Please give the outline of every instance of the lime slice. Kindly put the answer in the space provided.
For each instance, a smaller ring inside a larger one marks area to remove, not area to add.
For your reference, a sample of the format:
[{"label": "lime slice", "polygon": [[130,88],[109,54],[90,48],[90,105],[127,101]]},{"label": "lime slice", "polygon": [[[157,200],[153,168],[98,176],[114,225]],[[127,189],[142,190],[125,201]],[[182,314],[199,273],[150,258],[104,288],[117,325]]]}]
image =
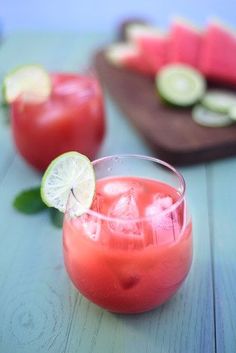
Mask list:
[{"label": "lime slice", "polygon": [[69,196],[72,191],[74,196],[74,205],[70,205],[74,215],[78,216],[82,214],[91,206],[95,191],[95,176],[93,167],[89,159],[85,156],[77,152],[68,152],[61,155],[52,161],[43,175],[41,186],[41,195],[42,199],[47,206],[55,208],[64,213],[65,213]]},{"label": "lime slice", "polygon": [[176,64],[166,66],[160,70],[156,77],[156,83],[158,91],[162,99],[171,104],[182,107],[190,106],[200,100],[203,95],[205,91],[206,83],[204,78],[201,73],[189,66]]},{"label": "lime slice", "polygon": [[235,123],[236,121],[236,105],[232,106],[229,110],[229,115],[230,119],[232,119]]},{"label": "lime slice", "polygon": [[228,113],[230,108],[234,105],[235,107],[236,103],[236,94],[234,94],[230,92],[218,90],[212,90],[207,92],[203,98],[201,103],[207,108],[215,112],[223,113],[227,114]]},{"label": "lime slice", "polygon": [[209,110],[203,106],[202,105],[198,105],[193,108],[192,115],[194,121],[198,124],[207,127],[211,127],[215,128],[224,127],[231,125],[233,122],[229,117],[228,115],[215,112]]},{"label": "lime slice", "polygon": [[3,81],[3,97],[6,102],[9,103],[13,102],[19,95],[23,94],[27,94],[33,97],[37,97],[43,100],[47,99],[51,92],[51,81],[50,77],[43,67],[36,65],[26,65],[18,67],[6,75]]}]

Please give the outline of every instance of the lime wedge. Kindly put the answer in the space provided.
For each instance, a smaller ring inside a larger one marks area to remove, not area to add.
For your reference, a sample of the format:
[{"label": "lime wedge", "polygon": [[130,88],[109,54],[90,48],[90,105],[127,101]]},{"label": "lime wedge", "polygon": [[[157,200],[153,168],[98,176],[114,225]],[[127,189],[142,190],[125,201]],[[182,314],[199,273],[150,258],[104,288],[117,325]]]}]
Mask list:
[{"label": "lime wedge", "polygon": [[162,99],[170,104],[175,105],[181,107],[185,107],[190,106],[194,104],[200,100],[203,95],[205,91],[206,83],[204,78],[201,73],[189,66],[180,64],[171,64],[163,67],[159,72],[156,77],[156,84],[158,92]]},{"label": "lime wedge", "polygon": [[3,81],[3,97],[6,102],[9,103],[13,102],[19,95],[23,94],[27,94],[38,99],[45,100],[47,99],[51,92],[51,80],[49,75],[44,68],[38,65],[25,65],[19,67],[8,73],[5,77]]},{"label": "lime wedge", "polygon": [[47,206],[55,208],[64,213],[65,213],[69,196],[72,191],[74,196],[73,215],[78,216],[82,214],[91,206],[95,191],[95,175],[93,167],[89,159],[85,156],[77,152],[68,152],[61,155],[52,161],[43,175],[41,186],[41,195],[42,199]]}]

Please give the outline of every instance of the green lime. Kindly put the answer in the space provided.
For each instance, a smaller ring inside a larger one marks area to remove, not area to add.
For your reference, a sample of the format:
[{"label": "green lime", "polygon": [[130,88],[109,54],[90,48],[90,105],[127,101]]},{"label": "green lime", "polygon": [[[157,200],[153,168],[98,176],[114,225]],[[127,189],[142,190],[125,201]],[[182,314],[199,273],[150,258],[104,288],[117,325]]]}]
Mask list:
[{"label": "green lime", "polygon": [[221,90],[209,90],[204,96],[201,102],[206,108],[215,112],[226,114],[228,113],[231,107],[236,105],[236,94],[229,92]]},{"label": "green lime", "polygon": [[24,65],[16,68],[12,71],[8,73],[5,77],[3,81],[3,97],[6,102],[9,103],[13,102],[19,95],[24,94],[29,96],[38,100],[46,100],[51,92],[51,80],[49,75],[44,68],[38,65]]},{"label": "green lime", "polygon": [[236,121],[236,105],[232,106],[229,110],[229,115],[230,119],[232,119],[235,123]]},{"label": "green lime", "polygon": [[93,166],[89,159],[85,156],[77,152],[68,152],[61,155],[52,161],[43,175],[41,186],[41,195],[42,199],[47,206],[55,208],[64,213],[65,213],[69,196],[72,192],[74,196],[73,214],[77,216],[81,215],[91,206],[95,191],[95,175]]},{"label": "green lime", "polygon": [[200,125],[207,127],[217,128],[221,127],[225,127],[231,125],[233,122],[229,117],[227,114],[225,114],[214,112],[210,110],[199,104],[194,107],[192,113],[192,117],[195,122]]},{"label": "green lime", "polygon": [[181,107],[185,107],[190,106],[194,104],[200,100],[203,95],[205,91],[206,83],[204,78],[200,72],[189,66],[180,64],[171,64],[163,67],[159,72],[156,77],[156,84],[158,92],[162,99],[170,104],[175,105]]}]

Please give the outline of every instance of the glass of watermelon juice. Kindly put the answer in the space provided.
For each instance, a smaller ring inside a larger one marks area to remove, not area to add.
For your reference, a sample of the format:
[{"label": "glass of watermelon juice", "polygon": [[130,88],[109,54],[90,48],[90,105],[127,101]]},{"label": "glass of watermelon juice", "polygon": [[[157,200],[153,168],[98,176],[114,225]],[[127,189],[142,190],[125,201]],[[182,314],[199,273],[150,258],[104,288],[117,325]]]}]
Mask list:
[{"label": "glass of watermelon juice", "polygon": [[51,73],[50,75],[52,86],[52,91],[47,100],[43,101],[33,96],[29,99],[24,95],[19,96],[11,105],[11,122],[14,141],[18,151],[25,160],[32,166],[40,171],[44,171],[52,160],[61,154],[65,152],[73,150],[84,154],[91,159],[95,158],[101,146],[105,133],[105,115],[102,91],[99,83],[95,76],[89,74],[83,75],[72,73]]},{"label": "glass of watermelon juice", "polygon": [[93,162],[96,178],[96,191],[91,208],[79,217],[71,217],[71,206],[78,202],[72,192],[69,197],[63,228],[63,241],[65,265],[72,282],[83,295],[96,304],[112,312],[125,313],[136,313],[150,310],[162,304],[174,295],[185,279],[190,269],[192,258],[192,223],[187,209],[185,197],[185,182],[181,174],[168,164],[162,161],[149,157],[133,155],[122,155],[102,158]]}]

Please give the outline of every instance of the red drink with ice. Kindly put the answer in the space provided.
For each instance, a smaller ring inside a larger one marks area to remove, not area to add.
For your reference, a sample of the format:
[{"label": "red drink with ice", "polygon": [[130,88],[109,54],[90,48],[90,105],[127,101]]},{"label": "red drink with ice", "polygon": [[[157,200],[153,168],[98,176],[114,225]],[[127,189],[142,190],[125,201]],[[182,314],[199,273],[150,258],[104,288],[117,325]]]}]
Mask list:
[{"label": "red drink with ice", "polygon": [[12,128],[15,144],[19,152],[28,163],[40,171],[44,171],[51,161],[59,155],[65,152],[73,150],[84,154],[93,160],[100,148],[105,134],[105,116],[102,92],[99,83],[95,77],[91,76],[84,76],[77,74],[69,74],[62,73],[58,74],[51,74],[52,88],[51,94],[46,101],[40,101],[37,96],[27,100],[27,95],[19,96],[11,105],[11,116]]},{"label": "red drink with ice", "polygon": [[72,281],[82,294],[95,303],[113,312],[134,313],[149,310],[163,303],[171,297],[181,285],[188,273],[191,265],[192,255],[192,229],[191,222],[187,216],[186,203],[179,190],[161,180],[134,176],[110,176],[96,180],[96,193],[91,210],[87,213],[77,218],[71,218],[66,214],[64,225],[64,255],[66,267]]}]

